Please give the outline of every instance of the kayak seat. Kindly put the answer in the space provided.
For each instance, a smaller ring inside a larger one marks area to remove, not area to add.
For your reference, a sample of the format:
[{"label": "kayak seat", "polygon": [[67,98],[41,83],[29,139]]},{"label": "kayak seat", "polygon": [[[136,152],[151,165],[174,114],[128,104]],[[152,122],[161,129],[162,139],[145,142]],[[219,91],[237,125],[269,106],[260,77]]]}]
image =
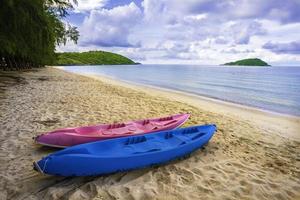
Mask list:
[{"label": "kayak seat", "polygon": [[205,135],[205,133],[200,133],[196,135],[191,138],[191,140],[195,140]]},{"label": "kayak seat", "polygon": [[110,129],[108,129],[101,131],[102,136],[103,135],[121,135],[138,133],[142,133],[145,131],[141,129],[136,127],[131,126],[129,127],[121,127]]},{"label": "kayak seat", "polygon": [[99,128],[97,127],[79,127],[74,129],[68,130],[70,131],[64,130],[63,132],[69,133],[80,134],[88,135],[92,135],[96,132],[97,132]]},{"label": "kayak seat", "polygon": [[167,126],[171,124],[175,123],[179,120],[173,120],[164,124],[163,125],[163,126]]},{"label": "kayak seat", "polygon": [[123,147],[132,152],[132,154],[139,154],[143,153],[159,151],[166,147],[165,146],[165,144],[163,147],[163,143],[157,140],[146,140],[148,139],[144,136],[139,136],[141,137],[137,137],[129,138],[127,139]]},{"label": "kayak seat", "polygon": [[134,144],[131,146],[133,147],[132,151],[134,151],[131,153],[135,154],[139,154],[143,153],[159,151],[162,150],[162,144],[155,142],[150,141],[152,142]]},{"label": "kayak seat", "polygon": [[145,126],[147,130],[156,130],[162,128],[164,125],[162,123],[156,122],[149,122],[149,123],[145,125],[147,126]]},{"label": "kayak seat", "polygon": [[[182,145],[188,143],[185,141],[189,139],[186,137],[180,137],[179,135],[179,138],[177,134],[175,137],[175,139],[169,141],[169,143],[173,144],[171,145],[176,145],[177,142],[178,145]],[[170,139],[174,137],[174,135],[172,133],[168,132],[165,134],[165,139]]]},{"label": "kayak seat", "polygon": [[191,127],[193,128],[186,129],[181,133],[183,134],[191,134],[199,132],[199,130],[195,127]]}]

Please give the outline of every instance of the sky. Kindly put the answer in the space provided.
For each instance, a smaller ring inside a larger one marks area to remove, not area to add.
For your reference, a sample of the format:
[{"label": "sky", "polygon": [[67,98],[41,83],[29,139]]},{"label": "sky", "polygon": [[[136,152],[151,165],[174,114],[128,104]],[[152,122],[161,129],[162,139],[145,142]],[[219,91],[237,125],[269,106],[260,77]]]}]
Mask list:
[{"label": "sky", "polygon": [[220,64],[240,59],[257,57],[273,65],[279,65],[283,66],[292,65],[300,66],[300,0],[78,0],[78,4],[69,12],[70,14],[65,20],[72,25],[77,26],[80,34],[79,40],[77,44],[69,42],[64,46],[59,46],[56,51],[78,51],[101,50],[119,53],[141,63],[148,64],[192,64],[211,65]]}]

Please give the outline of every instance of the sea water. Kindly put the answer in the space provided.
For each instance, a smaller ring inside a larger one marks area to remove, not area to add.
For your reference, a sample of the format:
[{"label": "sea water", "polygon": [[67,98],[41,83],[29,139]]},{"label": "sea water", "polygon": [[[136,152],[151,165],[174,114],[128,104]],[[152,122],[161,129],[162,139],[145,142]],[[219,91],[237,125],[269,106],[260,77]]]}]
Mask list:
[{"label": "sea water", "polygon": [[270,67],[238,66],[209,66],[187,65],[157,65],[110,65],[88,66],[69,66],[63,67],[64,70],[80,74],[102,75],[111,77],[117,79],[145,85],[153,86],[175,90],[193,94],[217,99],[258,108],[279,113],[300,116],[300,67]]}]

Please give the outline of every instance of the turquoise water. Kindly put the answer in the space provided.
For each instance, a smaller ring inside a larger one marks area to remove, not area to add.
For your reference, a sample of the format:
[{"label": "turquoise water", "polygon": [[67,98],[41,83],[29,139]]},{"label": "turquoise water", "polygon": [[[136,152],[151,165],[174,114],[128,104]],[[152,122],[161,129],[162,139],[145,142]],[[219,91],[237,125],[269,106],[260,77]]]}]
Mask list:
[{"label": "turquoise water", "polygon": [[64,70],[76,73],[83,74],[103,75],[112,77],[118,79],[146,85],[154,86],[181,91],[222,100],[240,104],[280,113],[300,116],[300,67],[246,67],[214,66],[178,65],[138,65],[108,66],[103,65],[99,66],[73,66],[63,67]]}]

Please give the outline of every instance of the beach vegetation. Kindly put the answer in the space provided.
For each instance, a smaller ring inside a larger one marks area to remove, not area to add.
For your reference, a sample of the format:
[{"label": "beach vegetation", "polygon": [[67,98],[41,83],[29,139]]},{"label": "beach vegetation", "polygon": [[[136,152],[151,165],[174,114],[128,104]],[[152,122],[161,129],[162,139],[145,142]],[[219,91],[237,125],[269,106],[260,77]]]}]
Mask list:
[{"label": "beach vegetation", "polygon": [[40,67],[54,62],[55,58],[55,49],[57,45],[64,44],[69,40],[77,41],[79,34],[76,28],[63,22],[62,19],[68,15],[67,10],[72,8],[72,3],[68,0],[1,0],[0,7],[0,69],[9,70],[15,70],[36,67]]}]

